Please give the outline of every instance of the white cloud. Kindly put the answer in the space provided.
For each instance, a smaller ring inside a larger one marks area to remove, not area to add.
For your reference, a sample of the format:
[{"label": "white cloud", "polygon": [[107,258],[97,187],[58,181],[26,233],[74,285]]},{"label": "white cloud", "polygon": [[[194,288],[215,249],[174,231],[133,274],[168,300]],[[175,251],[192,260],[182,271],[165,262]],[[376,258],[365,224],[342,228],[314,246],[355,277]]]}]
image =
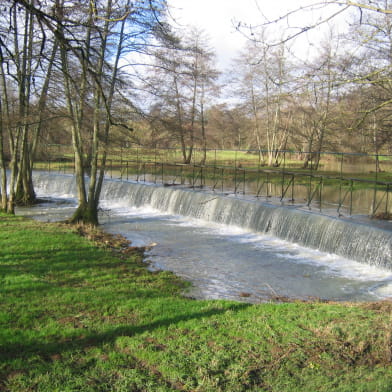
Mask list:
[{"label": "white cloud", "polygon": [[[217,65],[222,71],[229,66],[231,58],[236,57],[246,41],[245,37],[235,29],[235,23],[239,21],[254,25],[259,24],[264,16],[271,20],[285,14],[289,10],[297,9],[307,5],[318,2],[314,0],[168,0],[173,18],[180,28],[189,25],[196,26],[203,29],[209,35],[211,46],[215,49],[217,56]],[[285,25],[296,26],[305,26],[315,21],[320,17],[320,13],[314,12],[302,12],[290,17],[291,18],[280,26],[281,30]],[[311,42],[322,34],[316,30],[312,30],[310,34],[304,36],[301,42],[297,44],[297,48],[304,53],[310,48]]]},{"label": "white cloud", "polygon": [[249,20],[250,15],[255,15],[257,11],[254,0],[168,0],[171,7],[171,12],[175,21],[181,27],[192,25],[204,29],[210,38],[211,46],[215,49],[217,56],[218,66],[223,69],[229,64],[230,60],[241,48],[246,40],[235,28],[234,24],[236,20]]}]

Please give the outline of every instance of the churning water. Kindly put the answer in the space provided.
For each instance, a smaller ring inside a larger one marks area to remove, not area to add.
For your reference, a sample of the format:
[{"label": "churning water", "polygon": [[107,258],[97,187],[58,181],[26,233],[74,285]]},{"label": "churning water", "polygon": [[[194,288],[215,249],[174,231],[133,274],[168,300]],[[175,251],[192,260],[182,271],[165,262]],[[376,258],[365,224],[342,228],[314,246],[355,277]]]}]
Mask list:
[{"label": "churning water", "polygon": [[[103,189],[101,221],[106,230],[123,234],[136,245],[157,244],[146,254],[153,268],[170,270],[191,281],[193,285],[188,294],[198,298],[222,298],[257,302],[276,296],[303,298],[315,297],[332,300],[375,300],[392,296],[392,232],[367,224],[334,218],[289,207],[274,206],[250,200],[182,188],[107,180]],[[34,179],[38,197],[50,198],[50,202],[19,212],[45,220],[55,220],[71,215],[75,205],[75,185],[73,176],[36,173]]]}]

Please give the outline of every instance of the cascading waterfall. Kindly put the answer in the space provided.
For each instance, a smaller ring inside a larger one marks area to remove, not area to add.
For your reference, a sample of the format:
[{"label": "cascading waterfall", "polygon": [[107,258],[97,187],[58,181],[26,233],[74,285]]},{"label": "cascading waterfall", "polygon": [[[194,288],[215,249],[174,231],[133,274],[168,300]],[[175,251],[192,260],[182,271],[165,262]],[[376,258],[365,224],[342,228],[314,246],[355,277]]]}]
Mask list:
[{"label": "cascading waterfall", "polygon": [[[118,204],[135,207],[150,206],[163,212],[195,218],[211,222],[238,227],[258,233],[267,233],[278,238],[304,246],[325,252],[332,253],[354,260],[383,268],[392,269],[392,232],[387,230],[365,224],[296,209],[295,207],[275,206],[257,201],[247,200],[206,192],[193,190],[177,187],[170,187],[110,180],[106,180],[102,192],[102,199],[114,201]],[[37,188],[44,190],[46,194],[66,194],[75,196],[76,189],[74,176],[42,173],[34,173],[34,181]]]}]

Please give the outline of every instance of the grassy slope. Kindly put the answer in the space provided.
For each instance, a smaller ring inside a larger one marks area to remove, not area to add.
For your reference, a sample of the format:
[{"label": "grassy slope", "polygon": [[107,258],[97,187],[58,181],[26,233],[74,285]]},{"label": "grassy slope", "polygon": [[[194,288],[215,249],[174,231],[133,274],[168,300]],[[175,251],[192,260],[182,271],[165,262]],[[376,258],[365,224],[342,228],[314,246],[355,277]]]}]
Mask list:
[{"label": "grassy slope", "polygon": [[41,223],[0,215],[0,391],[7,391],[253,391],[392,391],[391,304],[346,305],[315,303],[270,303],[255,305],[221,301],[197,301],[180,297],[184,284],[168,272],[153,273],[146,271],[140,251],[123,248],[120,240],[107,243],[117,242],[117,250],[97,248],[92,241],[77,235],[64,226]]}]

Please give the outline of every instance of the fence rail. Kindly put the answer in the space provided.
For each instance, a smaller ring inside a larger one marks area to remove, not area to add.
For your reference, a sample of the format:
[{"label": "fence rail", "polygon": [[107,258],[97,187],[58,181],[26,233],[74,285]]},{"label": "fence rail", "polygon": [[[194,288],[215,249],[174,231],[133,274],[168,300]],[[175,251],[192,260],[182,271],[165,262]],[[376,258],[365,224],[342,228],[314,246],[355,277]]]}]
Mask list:
[{"label": "fence rail", "polygon": [[[391,212],[390,194],[392,187],[392,155],[377,155],[371,156],[363,154],[324,153],[322,165],[334,158],[335,170],[315,171],[311,164],[307,169],[300,168],[298,160],[292,160],[292,156],[299,152],[284,151],[281,167],[265,167],[256,159],[251,159],[242,151],[225,151],[209,150],[210,155],[205,164],[198,163],[196,158],[189,164],[181,163],[178,150],[168,150],[135,148],[112,151],[107,162],[106,175],[111,178],[157,183],[167,186],[184,186],[192,188],[204,188],[229,194],[251,196],[258,199],[263,198],[275,203],[300,205],[312,209],[335,211],[337,215],[365,214],[374,217],[390,218]],[[68,173],[74,171],[71,157],[66,154],[55,155],[40,165],[41,168],[50,171],[54,170]],[[366,158],[367,172],[361,171],[344,170],[345,166],[354,165],[358,170],[359,162],[363,165]],[[380,161],[385,169],[380,171]]]}]

